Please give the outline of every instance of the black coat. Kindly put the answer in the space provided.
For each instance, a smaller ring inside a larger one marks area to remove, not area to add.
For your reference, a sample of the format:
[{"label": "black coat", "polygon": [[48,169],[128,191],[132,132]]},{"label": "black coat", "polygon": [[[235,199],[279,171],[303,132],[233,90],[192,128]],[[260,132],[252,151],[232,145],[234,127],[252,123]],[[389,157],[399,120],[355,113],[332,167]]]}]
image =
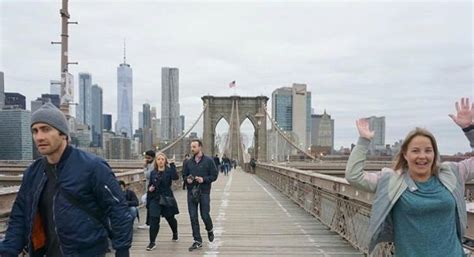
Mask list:
[{"label": "black coat", "polygon": [[[165,197],[175,197],[171,188],[172,184],[172,180],[178,180],[179,178],[177,173],[175,164],[171,163],[169,167],[167,166],[163,172],[160,172],[155,169],[151,173],[150,178],[150,182],[148,186],[147,199],[147,206],[150,216],[157,217],[161,216],[168,217],[179,213],[179,210],[177,204],[174,206],[168,206],[160,205],[160,198]],[[152,193],[149,190],[149,186],[154,185],[155,189]]]},{"label": "black coat", "polygon": [[[183,177],[187,177],[188,175],[197,176],[203,177],[204,181],[200,186],[201,192],[204,193],[209,194],[211,189],[211,183],[215,181],[218,176],[218,172],[214,162],[212,158],[208,156],[203,155],[199,163],[196,163],[194,155],[190,160],[189,159],[186,163],[183,169]],[[192,186],[188,186],[188,190],[192,190]]]}]

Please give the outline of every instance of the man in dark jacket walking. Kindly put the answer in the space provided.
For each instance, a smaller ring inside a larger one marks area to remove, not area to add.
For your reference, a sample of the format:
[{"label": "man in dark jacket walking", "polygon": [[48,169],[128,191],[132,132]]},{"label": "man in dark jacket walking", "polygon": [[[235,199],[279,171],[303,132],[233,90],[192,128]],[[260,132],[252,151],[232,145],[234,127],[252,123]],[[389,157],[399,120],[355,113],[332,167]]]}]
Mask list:
[{"label": "man in dark jacket walking", "polygon": [[132,239],[132,226],[133,218],[129,211],[119,184],[107,163],[98,157],[68,145],[69,130],[66,118],[63,113],[52,104],[47,103],[31,115],[31,129],[34,141],[38,150],[44,157],[33,162],[24,173],[22,182],[10,214],[8,227],[4,241],[0,245],[0,256],[5,257],[17,256],[25,247],[31,257],[41,256],[56,257],[75,257],[104,256],[108,248],[108,237],[112,235],[112,244],[116,251],[114,256],[123,257],[128,257]]},{"label": "man in dark jacket walking", "polygon": [[210,199],[211,183],[217,179],[218,173],[214,162],[212,158],[202,153],[202,142],[195,138],[191,143],[191,150],[193,155],[190,160],[187,161],[182,173],[186,178],[188,191],[187,196],[188,207],[192,228],[194,242],[189,248],[189,252],[202,247],[202,239],[200,231],[198,216],[198,206],[200,207],[201,215],[207,231],[209,241],[212,242],[214,240],[213,225],[210,213]]}]

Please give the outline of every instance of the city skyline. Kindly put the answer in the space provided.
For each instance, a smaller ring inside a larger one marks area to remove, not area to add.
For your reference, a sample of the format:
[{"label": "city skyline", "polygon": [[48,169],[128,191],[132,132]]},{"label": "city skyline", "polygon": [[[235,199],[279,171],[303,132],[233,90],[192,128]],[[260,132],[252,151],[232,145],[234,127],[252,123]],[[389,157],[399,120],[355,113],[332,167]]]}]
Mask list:
[{"label": "city skyline", "polygon": [[[358,139],[354,121],[359,117],[386,116],[386,143],[390,144],[404,137],[407,132],[418,125],[435,133],[442,153],[450,154],[470,151],[467,141],[447,115],[455,112],[454,102],[463,96],[473,98],[472,75],[472,5],[470,1],[452,3],[448,2],[397,3],[377,2],[332,3],[324,2],[302,3],[224,3],[96,2],[70,2],[71,21],[79,20],[79,24],[70,27],[70,61],[79,61],[79,66],[69,66],[77,84],[78,72],[90,72],[94,77],[94,82],[102,86],[104,95],[104,113],[111,113],[114,121],[117,117],[115,68],[122,58],[123,38],[127,38],[127,57],[134,70],[133,110],[140,110],[143,103],[148,103],[152,106],[161,106],[160,67],[176,67],[180,69],[180,113],[186,116],[186,128],[193,123],[202,108],[201,96],[206,95],[232,95],[234,91],[228,88],[228,82],[235,80],[237,94],[253,96],[262,95],[270,96],[274,89],[304,82],[312,93],[312,109],[321,114],[325,108],[335,121],[335,148],[347,147]],[[2,0],[0,7],[2,43],[1,48],[0,70],[5,73],[5,92],[20,92],[27,97],[27,107],[40,93],[49,93],[49,80],[58,79],[59,48],[50,45],[50,41],[56,41],[60,35],[59,16],[60,1],[28,2]],[[238,12],[240,19],[228,19]],[[17,34],[20,25],[24,33]],[[202,131],[202,125],[198,125],[197,131]],[[74,96],[78,99],[77,85]],[[121,26],[110,26],[113,22]],[[134,111],[134,122],[138,113]]]}]

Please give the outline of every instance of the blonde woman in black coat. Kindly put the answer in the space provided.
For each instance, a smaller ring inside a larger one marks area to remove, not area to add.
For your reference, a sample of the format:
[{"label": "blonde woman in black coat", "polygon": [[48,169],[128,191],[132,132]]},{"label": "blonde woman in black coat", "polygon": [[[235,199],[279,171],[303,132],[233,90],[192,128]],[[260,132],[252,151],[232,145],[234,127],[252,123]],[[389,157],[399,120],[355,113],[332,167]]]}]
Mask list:
[{"label": "blonde woman in black coat", "polygon": [[151,173],[150,178],[150,182],[148,186],[147,197],[147,205],[149,216],[150,229],[149,232],[150,242],[146,249],[148,252],[156,248],[156,238],[159,232],[161,216],[165,217],[173,233],[172,241],[178,241],[178,227],[176,218],[174,216],[179,213],[179,210],[171,188],[172,180],[178,180],[179,178],[173,159],[168,165],[168,160],[165,154],[160,152],[156,154],[155,161],[155,168]]}]

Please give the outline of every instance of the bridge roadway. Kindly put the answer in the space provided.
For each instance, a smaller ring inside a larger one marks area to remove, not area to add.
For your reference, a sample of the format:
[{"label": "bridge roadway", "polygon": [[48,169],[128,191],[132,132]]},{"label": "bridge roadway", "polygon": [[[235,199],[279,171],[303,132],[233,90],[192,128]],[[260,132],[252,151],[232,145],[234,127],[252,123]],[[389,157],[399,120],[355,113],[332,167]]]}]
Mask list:
[{"label": "bridge roadway", "polygon": [[[134,238],[130,256],[158,256],[162,257],[173,256],[211,256],[215,257],[222,256],[246,257],[257,256],[276,256],[349,257],[364,256],[336,233],[331,231],[315,218],[273,187],[256,176],[238,169],[231,172],[229,176],[223,176],[221,172],[218,179],[213,185],[211,196],[211,215],[214,223],[215,239],[213,243],[209,243],[201,220],[201,232],[204,241],[203,248],[189,253],[188,248],[193,242],[189,217],[187,210],[186,197],[186,191],[179,189],[175,193],[181,213],[177,215],[179,234],[179,242],[171,242],[171,232],[166,220],[162,219],[160,231],[157,240],[157,248],[152,251],[146,251],[145,249],[149,241],[148,230],[137,229],[138,221],[134,226]],[[141,209],[140,216],[143,220],[145,216],[145,209]],[[107,257],[114,257],[112,253]]]}]

